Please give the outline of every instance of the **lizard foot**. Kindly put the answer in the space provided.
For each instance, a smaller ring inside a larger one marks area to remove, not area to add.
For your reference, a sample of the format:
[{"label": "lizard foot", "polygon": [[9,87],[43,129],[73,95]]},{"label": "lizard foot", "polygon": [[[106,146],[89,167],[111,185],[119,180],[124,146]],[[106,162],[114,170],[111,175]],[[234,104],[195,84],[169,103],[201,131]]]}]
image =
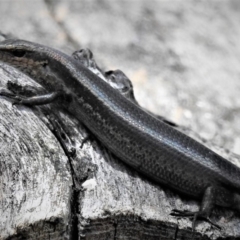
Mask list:
[{"label": "lizard foot", "polygon": [[12,100],[13,101],[13,105],[17,104],[21,104],[21,103],[24,99],[25,98],[21,97],[5,88],[1,88],[0,91],[0,96],[7,97],[7,98]]},{"label": "lizard foot", "polygon": [[221,227],[212,221],[209,217],[210,216],[206,216],[205,212],[201,211],[192,212],[190,211],[183,211],[175,209],[174,208],[170,214],[171,216],[180,217],[184,217],[193,218],[192,227],[192,231],[194,231],[196,223],[197,220],[200,219],[205,221],[209,223],[218,229],[221,230]]}]

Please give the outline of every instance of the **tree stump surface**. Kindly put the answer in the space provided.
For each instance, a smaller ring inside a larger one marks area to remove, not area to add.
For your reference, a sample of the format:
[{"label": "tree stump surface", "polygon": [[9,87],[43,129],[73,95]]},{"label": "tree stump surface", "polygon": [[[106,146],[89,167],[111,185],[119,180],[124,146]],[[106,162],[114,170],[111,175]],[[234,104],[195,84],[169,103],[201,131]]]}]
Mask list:
[{"label": "tree stump surface", "polygon": [[[117,159],[96,139],[88,141],[81,146],[83,139],[89,134],[82,124],[64,110],[51,104],[50,106],[29,108],[25,106],[13,105],[8,99],[1,97],[0,105],[1,161],[1,193],[0,225],[1,239],[105,239],[192,239],[191,220],[180,218],[175,218],[169,215],[172,209],[198,210],[199,202],[187,199],[170,190],[150,181]],[[212,218],[224,228],[220,231],[214,228],[207,223],[201,221],[196,228],[195,239],[228,239],[240,236],[240,219],[233,211],[220,208],[215,209]],[[6,87],[7,81],[36,86],[35,82],[13,68],[1,63],[0,68],[1,87]],[[68,158],[53,130],[48,116],[52,114],[58,123],[60,121],[65,135],[65,143],[68,149],[76,148],[76,155],[72,158]],[[188,129],[179,127],[180,130],[195,138],[235,163],[239,165],[239,156],[229,153],[207,141],[203,142],[199,136]]]}]

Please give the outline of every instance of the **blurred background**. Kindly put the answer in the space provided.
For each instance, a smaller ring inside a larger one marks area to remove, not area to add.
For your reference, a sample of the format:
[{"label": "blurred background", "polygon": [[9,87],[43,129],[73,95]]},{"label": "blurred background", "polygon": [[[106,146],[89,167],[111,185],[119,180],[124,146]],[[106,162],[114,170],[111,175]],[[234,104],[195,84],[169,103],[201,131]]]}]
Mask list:
[{"label": "blurred background", "polygon": [[121,69],[133,82],[136,97],[140,104],[148,109],[165,117],[180,125],[188,127],[197,132],[204,138],[226,148],[235,153],[240,154],[240,12],[240,0],[203,1],[189,0],[182,1],[172,0],[153,0],[149,1],[139,0],[77,0],[0,0],[0,31],[13,35],[19,38],[41,43],[61,50],[69,54],[78,49],[83,48],[91,49],[99,66],[106,70]]}]

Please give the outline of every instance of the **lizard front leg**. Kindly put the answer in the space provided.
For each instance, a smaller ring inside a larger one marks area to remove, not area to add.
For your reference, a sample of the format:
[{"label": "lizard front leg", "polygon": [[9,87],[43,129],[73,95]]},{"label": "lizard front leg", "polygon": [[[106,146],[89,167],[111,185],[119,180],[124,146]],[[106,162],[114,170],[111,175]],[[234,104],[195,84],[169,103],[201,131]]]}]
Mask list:
[{"label": "lizard front leg", "polygon": [[57,100],[66,101],[66,100],[70,101],[70,97],[66,94],[62,92],[58,91],[59,92],[46,93],[41,89],[34,88],[30,86],[22,86],[16,83],[8,82],[7,86],[7,90],[6,88],[1,88],[0,91],[0,96],[3,96],[8,98],[12,100],[14,105],[15,104],[32,106],[39,105],[43,105],[51,103]]},{"label": "lizard front leg", "polygon": [[61,96],[61,93],[57,92],[55,92],[47,94],[30,97],[28,97],[20,96],[14,93],[10,92],[5,89],[0,89],[0,96],[3,96],[11,99],[12,101],[13,99],[13,104],[28,105],[28,106],[43,105],[51,103]]}]

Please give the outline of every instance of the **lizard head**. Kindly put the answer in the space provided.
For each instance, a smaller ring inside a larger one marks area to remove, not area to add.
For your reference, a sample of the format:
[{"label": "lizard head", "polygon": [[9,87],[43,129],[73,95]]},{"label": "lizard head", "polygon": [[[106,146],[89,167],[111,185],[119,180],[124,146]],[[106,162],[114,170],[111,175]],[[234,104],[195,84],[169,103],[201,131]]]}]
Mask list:
[{"label": "lizard head", "polygon": [[13,39],[8,39],[1,42],[0,43],[0,60],[7,63],[10,63],[10,65],[21,68],[24,66],[27,66],[32,65],[37,62],[41,62],[45,61],[49,58],[46,53],[48,49],[44,46],[39,44],[34,43],[23,40]]},{"label": "lizard head", "polygon": [[43,86],[47,86],[53,89],[62,88],[58,80],[58,73],[60,68],[62,68],[62,65],[67,65],[69,57],[62,53],[49,47],[34,43],[23,40],[13,39],[8,39],[0,42],[0,61],[18,69],[22,72],[29,76]]},{"label": "lizard head", "polygon": [[4,41],[0,42],[0,61],[7,63],[12,66],[19,69],[23,72],[29,74],[27,75],[31,75],[31,71],[34,69],[38,69],[41,67],[46,67],[47,63],[47,58],[43,56],[45,54],[40,54],[40,48],[39,50],[40,45],[33,44],[30,42],[22,40],[9,39]]}]

